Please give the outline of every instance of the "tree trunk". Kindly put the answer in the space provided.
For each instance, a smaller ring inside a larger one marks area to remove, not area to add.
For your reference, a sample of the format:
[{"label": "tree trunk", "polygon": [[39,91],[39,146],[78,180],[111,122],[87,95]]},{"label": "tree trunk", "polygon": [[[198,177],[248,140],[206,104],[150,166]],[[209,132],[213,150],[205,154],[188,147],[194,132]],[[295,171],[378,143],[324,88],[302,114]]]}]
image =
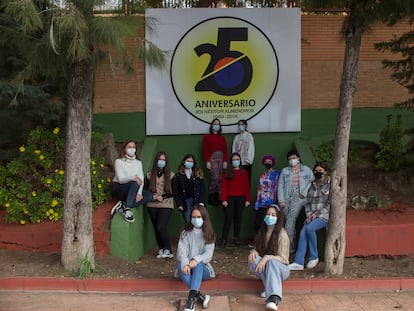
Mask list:
[{"label": "tree trunk", "polygon": [[340,92],[334,150],[331,172],[330,200],[331,204],[328,232],[325,248],[325,274],[330,275],[341,275],[343,271],[346,241],[345,236],[347,196],[347,169],[349,142],[351,123],[353,101],[356,89],[358,66],[358,60],[361,42],[364,29],[363,25],[358,17],[352,14],[357,11],[352,9],[347,24],[345,36],[346,42],[342,78],[340,88]]},{"label": "tree trunk", "polygon": [[92,204],[90,174],[90,148],[92,113],[93,71],[92,63],[89,61],[80,61],[72,64],[69,70],[68,80],[67,117],[65,163],[64,201],[63,232],[61,261],[66,271],[79,272],[81,264],[88,261],[92,270],[95,266],[92,219]]}]

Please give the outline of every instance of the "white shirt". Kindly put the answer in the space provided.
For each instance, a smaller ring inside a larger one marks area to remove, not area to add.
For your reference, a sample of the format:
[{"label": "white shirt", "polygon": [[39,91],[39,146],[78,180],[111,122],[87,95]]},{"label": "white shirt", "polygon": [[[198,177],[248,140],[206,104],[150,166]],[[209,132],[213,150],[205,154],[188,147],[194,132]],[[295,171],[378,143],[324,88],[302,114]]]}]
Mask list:
[{"label": "white shirt", "polygon": [[255,148],[254,139],[252,134],[246,131],[245,132],[237,134],[234,138],[232,148],[232,152],[236,152],[240,154],[241,158],[242,165],[252,165],[254,159],[255,153]]},{"label": "white shirt", "polygon": [[136,177],[138,177],[143,181],[139,188],[138,194],[142,194],[143,189],[144,185],[144,177],[142,163],[140,160],[134,159],[124,158],[120,158],[115,160],[115,175],[113,181],[118,183],[123,184],[136,180]]}]

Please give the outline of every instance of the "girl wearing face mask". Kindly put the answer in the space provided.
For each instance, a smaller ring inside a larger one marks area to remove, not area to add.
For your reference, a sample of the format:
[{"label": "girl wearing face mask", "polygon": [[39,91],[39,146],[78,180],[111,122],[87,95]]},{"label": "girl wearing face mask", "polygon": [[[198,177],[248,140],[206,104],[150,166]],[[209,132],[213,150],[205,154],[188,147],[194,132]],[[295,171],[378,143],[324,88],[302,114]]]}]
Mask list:
[{"label": "girl wearing face mask", "polygon": [[233,241],[236,246],[240,246],[240,234],[243,210],[246,207],[250,205],[250,187],[247,173],[241,165],[241,156],[237,153],[233,153],[231,157],[231,164],[222,178],[222,191],[221,196],[224,209],[224,221],[220,246],[223,247],[227,244],[227,240],[231,225],[234,223],[234,230]]},{"label": "girl wearing face mask", "polygon": [[282,299],[282,282],[288,278],[290,273],[288,266],[289,260],[289,238],[283,226],[284,220],[284,216],[279,207],[275,204],[269,206],[266,210],[266,214],[259,230],[255,237],[253,245],[255,247],[250,252],[248,258],[248,267],[263,283],[265,291],[259,295],[265,299],[265,304],[267,309],[272,310],[278,310],[278,305]]},{"label": "girl wearing face mask", "polygon": [[287,159],[289,163],[289,166],[282,169],[279,177],[278,188],[278,197],[279,205],[283,210],[286,219],[285,228],[288,234],[290,241],[291,254],[293,255],[296,250],[296,227],[295,227],[297,218],[303,206],[306,202],[306,198],[309,187],[314,178],[312,170],[301,163],[299,154],[296,150],[292,150],[287,153]]},{"label": "girl wearing face mask", "polygon": [[136,143],[131,140],[124,142],[121,150],[119,158],[115,160],[114,166],[115,174],[114,179],[113,177],[112,191],[114,197],[119,200],[116,205],[112,208],[111,212],[112,216],[116,212],[121,212],[126,222],[134,222],[135,220],[134,215],[131,209],[137,206],[145,204],[152,200],[152,195],[150,192],[143,190],[144,186],[144,177],[142,163],[136,156]]},{"label": "girl wearing face mask", "polygon": [[319,262],[319,258],[317,244],[317,238],[316,231],[327,227],[329,218],[330,204],[329,200],[330,180],[326,163],[322,162],[319,162],[314,165],[313,171],[315,178],[308,191],[307,197],[307,201],[305,208],[306,219],[300,232],[298,246],[294,262],[288,266],[290,270],[304,270],[305,255],[308,254],[308,261],[305,267],[310,269],[315,267]]},{"label": "girl wearing face mask", "polygon": [[146,177],[148,181],[146,184],[148,185],[148,190],[152,193],[153,199],[152,201],[147,203],[148,212],[153,226],[157,243],[159,248],[159,253],[155,256],[158,258],[173,258],[171,247],[170,237],[168,231],[168,224],[174,207],[172,185],[171,181],[174,177],[174,173],[170,171],[168,158],[166,153],[161,151],[157,153],[154,159],[151,171],[147,173]]},{"label": "girl wearing face mask", "polygon": [[234,138],[232,146],[232,152],[236,152],[240,154],[243,168],[246,170],[249,180],[249,184],[251,181],[251,176],[252,166],[255,154],[255,147],[253,135],[247,130],[247,120],[238,120],[238,126],[239,133]]},{"label": "girl wearing face mask", "polygon": [[177,273],[181,280],[185,283],[189,290],[188,298],[183,311],[194,311],[196,302],[200,304],[204,309],[208,308],[208,304],[210,299],[210,295],[204,295],[200,292],[201,282],[215,277],[215,273],[210,263],[213,256],[215,245],[215,236],[207,210],[204,206],[200,205],[194,207],[191,213],[191,221],[185,224],[184,229],[181,233],[178,241],[177,256],[178,261],[177,268]]},{"label": "girl wearing face mask", "polygon": [[270,154],[265,154],[262,159],[262,163],[264,166],[264,171],[259,178],[256,199],[255,206],[256,214],[254,227],[256,234],[261,226],[268,207],[272,204],[278,204],[277,195],[279,175],[279,170],[274,169],[274,165],[276,164],[274,156]]},{"label": "girl wearing face mask", "polygon": [[185,223],[190,222],[190,216],[193,206],[201,205],[205,205],[206,201],[206,187],[203,172],[192,154],[187,154],[181,161],[174,178],[172,182],[174,198],[178,210],[182,213]]},{"label": "girl wearing face mask", "polygon": [[220,205],[221,178],[223,171],[227,166],[226,160],[228,156],[227,144],[224,135],[222,135],[222,128],[219,119],[215,119],[210,123],[209,134],[204,135],[202,142],[202,150],[204,159],[206,163],[206,167],[210,173],[210,183],[208,191],[209,195],[209,204],[216,206]]}]

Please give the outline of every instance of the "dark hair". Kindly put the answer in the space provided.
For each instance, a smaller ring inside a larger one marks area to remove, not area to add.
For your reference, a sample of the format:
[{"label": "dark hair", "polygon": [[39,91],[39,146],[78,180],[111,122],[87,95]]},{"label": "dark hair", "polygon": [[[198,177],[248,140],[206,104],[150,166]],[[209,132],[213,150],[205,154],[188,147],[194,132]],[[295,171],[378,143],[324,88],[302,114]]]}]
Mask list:
[{"label": "dark hair", "polygon": [[212,120],[210,124],[209,131],[210,134],[213,134],[214,133],[213,128],[213,123],[216,121],[218,121],[220,125],[220,128],[218,132],[217,133],[219,136],[222,133],[221,122],[218,118],[216,118]]},{"label": "dark hair", "polygon": [[[199,210],[202,217],[203,221],[202,229],[204,233],[204,237],[205,243],[214,243],[216,239],[215,235],[210,219],[208,212],[205,206],[201,205],[197,205],[199,206],[194,206],[192,211],[191,213],[191,217],[194,210]],[[185,224],[184,227],[183,231],[180,236],[184,236],[187,233],[193,230],[194,228],[193,224],[191,222],[191,218],[190,216],[190,221]]]},{"label": "dark hair", "polygon": [[279,242],[279,238],[280,232],[283,229],[285,220],[283,212],[280,209],[278,205],[273,204],[265,208],[269,209],[274,207],[278,219],[266,246],[266,240],[267,226],[263,220],[262,223],[254,239],[254,247],[261,257],[268,254],[278,255]]},{"label": "dark hair", "polygon": [[299,153],[295,150],[292,150],[288,151],[288,152],[286,157],[288,158],[293,155],[296,155],[299,159],[300,157]]},{"label": "dark hair", "polygon": [[158,163],[159,157],[164,154],[166,164],[164,168],[161,170],[163,170],[164,180],[164,189],[165,194],[171,195],[172,193],[171,178],[171,171],[169,167],[169,163],[167,154],[163,151],[159,151],[155,156],[153,162],[151,173],[148,190],[152,192],[152,193],[156,193],[157,191],[156,183],[157,173],[159,172]]},{"label": "dark hair", "polygon": [[240,119],[237,123],[237,124],[242,123],[247,127],[248,125],[247,120],[243,119]]},{"label": "dark hair", "polygon": [[241,157],[239,153],[237,152],[233,152],[230,157],[230,160],[226,170],[226,178],[229,179],[233,179],[234,177],[234,168],[231,163],[232,163],[232,160],[233,156],[238,156],[240,160],[240,165],[239,169],[242,170],[243,170],[243,167],[241,163]]},{"label": "dark hair", "polygon": [[318,161],[320,162],[316,162],[314,166],[312,171],[314,171],[317,166],[318,168],[318,166],[323,168],[326,172],[329,172],[329,169],[327,163],[324,161]]},{"label": "dark hair", "polygon": [[186,159],[191,158],[193,159],[194,166],[193,167],[193,173],[195,177],[200,178],[204,178],[204,175],[202,169],[199,167],[197,162],[193,154],[186,154],[182,159],[177,169],[177,173],[178,172],[184,173],[185,169],[184,163]]},{"label": "dark hair", "polygon": [[[135,148],[137,149],[137,143],[133,140],[128,140],[123,143],[119,154],[119,158],[125,158],[126,153],[125,150],[126,146],[130,143],[133,142],[135,144]],[[136,159],[140,159],[139,158],[137,150],[136,151]]]}]

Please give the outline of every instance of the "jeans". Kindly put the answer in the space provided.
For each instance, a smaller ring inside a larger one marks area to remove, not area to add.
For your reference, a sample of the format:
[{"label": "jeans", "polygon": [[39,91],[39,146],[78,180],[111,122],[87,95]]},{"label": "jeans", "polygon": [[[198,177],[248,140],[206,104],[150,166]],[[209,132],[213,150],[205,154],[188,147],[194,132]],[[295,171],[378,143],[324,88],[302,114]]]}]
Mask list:
[{"label": "jeans", "polygon": [[209,279],[210,277],[210,272],[209,270],[203,262],[198,263],[196,267],[192,269],[190,274],[186,275],[181,270],[181,262],[178,262],[177,267],[177,271],[180,278],[186,285],[190,290],[194,290],[198,292],[200,290],[201,282]]},{"label": "jeans", "polygon": [[272,295],[276,295],[282,298],[282,281],[286,280],[290,276],[290,271],[287,265],[283,264],[275,259],[268,260],[265,267],[265,272],[261,273],[256,272],[255,270],[262,257],[257,256],[255,265],[249,262],[248,265],[250,271],[254,273],[258,278],[262,280],[265,288],[265,298],[268,299]]},{"label": "jeans", "polygon": [[112,190],[114,197],[121,201],[125,202],[125,208],[131,208],[148,203],[148,202],[152,201],[153,197],[152,193],[144,190],[142,193],[142,199],[138,202],[135,201],[139,188],[139,186],[136,181],[131,181],[125,184],[121,184],[116,182],[113,183]]},{"label": "jeans", "polygon": [[181,212],[183,216],[185,223],[186,223],[190,222],[191,214],[191,213],[193,209],[194,202],[194,198],[188,198],[185,200],[185,204],[184,211]]},{"label": "jeans", "polygon": [[301,265],[304,265],[306,251],[308,251],[308,260],[314,260],[319,258],[318,253],[317,242],[317,238],[316,231],[327,227],[328,223],[320,218],[316,218],[310,222],[305,222],[300,232],[299,240],[294,262]]},{"label": "jeans", "polygon": [[172,208],[166,208],[148,207],[148,211],[154,230],[156,239],[159,249],[168,250],[171,252],[171,243],[168,231],[168,223],[170,219],[172,212]]}]

